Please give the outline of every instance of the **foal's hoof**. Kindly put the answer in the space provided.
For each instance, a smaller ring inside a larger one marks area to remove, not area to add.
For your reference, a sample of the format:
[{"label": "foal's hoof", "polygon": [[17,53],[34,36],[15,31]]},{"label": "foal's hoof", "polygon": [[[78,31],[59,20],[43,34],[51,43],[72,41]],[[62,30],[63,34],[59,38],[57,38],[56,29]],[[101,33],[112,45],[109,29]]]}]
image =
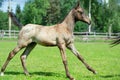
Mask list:
[{"label": "foal's hoof", "polygon": [[74,78],[70,78],[70,80],[76,80]]},{"label": "foal's hoof", "polygon": [[25,73],[25,75],[30,77],[32,76],[28,73]]},{"label": "foal's hoof", "polygon": [[96,70],[95,72],[94,70],[93,74],[97,74]]},{"label": "foal's hoof", "polygon": [[0,76],[4,76],[4,72],[0,72]]}]

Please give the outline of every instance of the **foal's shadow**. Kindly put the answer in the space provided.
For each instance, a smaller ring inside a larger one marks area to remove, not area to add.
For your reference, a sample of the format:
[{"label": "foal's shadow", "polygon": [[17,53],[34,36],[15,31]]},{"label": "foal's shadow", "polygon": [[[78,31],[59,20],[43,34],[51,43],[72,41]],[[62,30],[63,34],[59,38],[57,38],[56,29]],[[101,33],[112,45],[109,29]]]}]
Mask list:
[{"label": "foal's shadow", "polygon": [[[107,75],[99,75],[93,76],[96,77],[97,77],[105,79],[109,78],[120,77],[120,74],[109,74]],[[92,78],[94,77],[92,76],[85,76],[85,78]]]},{"label": "foal's shadow", "polygon": [[24,74],[22,72],[18,72],[8,71],[4,73],[6,74],[4,75],[19,75]]},{"label": "foal's shadow", "polygon": [[61,77],[65,76],[63,74],[51,72],[33,72],[29,74],[34,75],[45,76],[52,76]]},{"label": "foal's shadow", "polygon": [[112,75],[103,75],[99,77],[105,78],[109,78],[116,77],[120,77],[120,74],[116,74]]},{"label": "foal's shadow", "polygon": [[[35,75],[42,76],[53,76],[60,77],[64,77],[64,75],[59,73],[49,72],[31,72],[30,75],[31,77]],[[10,75],[24,75],[24,73],[23,72],[19,72],[7,71],[9,72],[5,72],[5,74]]]}]

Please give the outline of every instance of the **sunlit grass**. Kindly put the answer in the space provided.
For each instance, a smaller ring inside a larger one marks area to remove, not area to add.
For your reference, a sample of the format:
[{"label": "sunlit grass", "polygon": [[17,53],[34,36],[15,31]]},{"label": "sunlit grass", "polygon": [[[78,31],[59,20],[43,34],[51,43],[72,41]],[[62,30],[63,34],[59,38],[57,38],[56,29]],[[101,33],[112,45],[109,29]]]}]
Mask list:
[{"label": "sunlit grass", "polygon": [[[88,71],[80,61],[68,50],[66,50],[69,68],[71,75],[77,80],[120,80],[120,45],[116,46],[112,48],[110,47],[109,43],[99,42],[88,43],[80,42],[76,42],[75,45],[78,50],[83,57],[85,58],[86,62],[94,68],[94,69],[99,73],[95,75]],[[32,77],[26,76],[23,74],[23,70],[21,64],[20,57],[19,57],[23,51],[23,50],[18,53],[11,61],[7,67],[5,72],[5,76],[1,77],[0,76],[0,80],[68,80],[65,75],[64,67],[62,63],[61,57],[59,51],[57,47],[43,47],[39,45],[38,44],[28,57],[27,62],[26,60],[28,71],[30,72],[31,76]],[[6,59],[10,51],[16,46],[16,42],[14,41],[0,41],[0,67],[2,66]]]}]

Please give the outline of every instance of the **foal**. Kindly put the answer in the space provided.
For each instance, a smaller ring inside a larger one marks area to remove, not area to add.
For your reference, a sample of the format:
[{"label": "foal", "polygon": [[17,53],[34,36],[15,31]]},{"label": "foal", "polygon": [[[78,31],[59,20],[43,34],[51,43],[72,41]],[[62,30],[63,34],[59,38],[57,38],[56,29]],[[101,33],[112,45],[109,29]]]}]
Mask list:
[{"label": "foal", "polygon": [[10,52],[8,57],[6,61],[2,67],[1,70],[1,76],[4,75],[4,72],[9,62],[21,49],[26,48],[25,50],[20,57],[21,59],[22,64],[24,71],[25,74],[28,75],[29,75],[28,71],[27,70],[25,61],[27,57],[34,47],[38,44],[45,46],[57,46],[59,48],[61,55],[64,66],[65,67],[66,75],[70,80],[74,80],[74,79],[70,74],[68,68],[66,56],[65,49],[66,51],[66,47],[67,48],[72,51],[73,54],[85,65],[87,69],[95,74],[96,73],[95,70],[90,67],[85,61],[79,53],[74,46],[73,42],[74,42],[73,38],[73,34],[74,26],[77,21],[82,21],[88,24],[92,23],[91,22],[90,19],[86,16],[85,15],[83,10],[78,3],[75,8],[72,9],[66,17],[62,23],[54,25],[55,26],[45,26],[33,24],[28,24],[22,28],[19,34],[18,39],[18,43],[16,47]]}]

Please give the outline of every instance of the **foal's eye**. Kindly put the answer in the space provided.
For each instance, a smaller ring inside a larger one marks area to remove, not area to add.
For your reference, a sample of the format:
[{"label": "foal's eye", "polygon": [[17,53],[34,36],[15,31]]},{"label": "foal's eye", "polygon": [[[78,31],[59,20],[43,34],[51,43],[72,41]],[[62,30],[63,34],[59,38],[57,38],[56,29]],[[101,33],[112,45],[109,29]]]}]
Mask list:
[{"label": "foal's eye", "polygon": [[83,12],[79,11],[78,12],[78,13],[83,14]]}]

